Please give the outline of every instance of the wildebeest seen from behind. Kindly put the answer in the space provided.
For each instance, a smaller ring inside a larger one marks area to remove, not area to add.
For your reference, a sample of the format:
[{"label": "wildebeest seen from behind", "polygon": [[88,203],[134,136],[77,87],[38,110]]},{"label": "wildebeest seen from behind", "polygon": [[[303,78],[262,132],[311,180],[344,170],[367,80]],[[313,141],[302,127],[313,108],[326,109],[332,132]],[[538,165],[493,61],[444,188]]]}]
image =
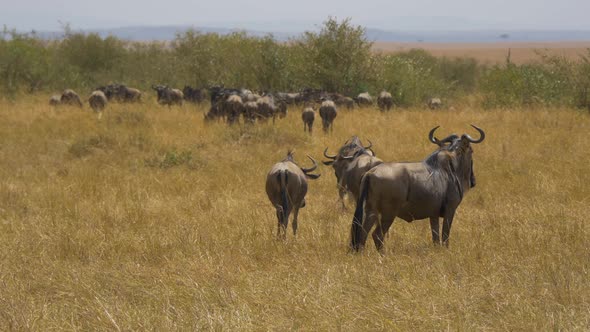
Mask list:
[{"label": "wildebeest seen from behind", "polygon": [[265,95],[257,100],[258,110],[258,120],[265,122],[270,118],[272,118],[274,123],[275,121],[277,110],[275,105],[273,95]]},{"label": "wildebeest seen from behind", "polygon": [[64,90],[60,98],[60,104],[63,105],[69,105],[74,106],[83,107],[83,104],[78,94],[74,91],[70,89],[65,89],[67,90]]},{"label": "wildebeest seen from behind", "polygon": [[184,101],[184,96],[183,92],[178,89],[171,88],[165,85],[152,85],[152,89],[156,91],[157,95],[157,102],[161,105],[165,105],[169,106],[176,105],[182,106]]},{"label": "wildebeest seen from behind", "polygon": [[326,100],[322,102],[319,111],[319,113],[322,120],[322,125],[324,132],[328,133],[328,130],[333,131],[333,122],[337,115],[337,109],[334,102],[330,100]]},{"label": "wildebeest seen from behind", "polygon": [[286,238],[286,231],[290,214],[293,211],[293,220],[292,224],[293,234],[296,235],[298,224],[298,217],[299,209],[305,206],[305,198],[308,188],[307,179],[315,179],[319,178],[320,174],[311,174],[317,167],[317,162],[309,156],[308,157],[314,165],[310,168],[302,168],[297,165],[293,158],[293,153],[289,151],[286,158],[273,166],[267,175],[266,184],[266,192],[269,199],[275,208],[278,221],[277,237]]},{"label": "wildebeest seen from behind", "polygon": [[373,103],[373,99],[368,92],[362,92],[364,93],[360,93],[356,98],[353,98],[359,106],[359,107],[363,107],[372,105]]},{"label": "wildebeest seen from behind", "polygon": [[54,106],[59,106],[61,102],[61,96],[59,95],[53,95],[50,99],[49,101],[49,105]]},{"label": "wildebeest seen from behind", "polygon": [[304,132],[309,132],[309,134],[311,134],[313,129],[313,125],[315,118],[315,112],[313,108],[311,107],[305,107],[302,113],[302,120],[304,124]]},{"label": "wildebeest seen from behind", "polygon": [[354,136],[345,142],[336,155],[330,155],[327,153],[328,147],[324,151],[324,157],[328,158],[328,161],[322,161],[326,165],[331,165],[335,173],[340,198],[343,208],[345,207],[344,202],[344,197],[348,191],[351,193],[355,202],[359,196],[359,190],[361,179],[365,172],[374,167],[382,163],[382,160],[376,157],[372,149],[372,144],[369,140],[369,146],[364,146],[357,136]]},{"label": "wildebeest seen from behind", "polygon": [[385,111],[385,110],[389,111],[393,105],[393,100],[392,96],[389,92],[383,91],[379,94],[377,101],[378,106],[381,111]]},{"label": "wildebeest seen from behind", "polygon": [[[367,236],[374,224],[378,225],[372,235],[376,248],[382,250],[384,237],[396,217],[410,222],[430,217],[432,239],[435,244],[440,244],[439,218],[443,217],[442,236],[442,243],[448,247],[451,227],[456,210],[469,189],[475,186],[475,178],[473,168],[472,149],[471,144],[481,143],[485,138],[484,130],[472,125],[481,134],[477,141],[465,133],[460,137],[453,134],[440,141],[434,137],[434,132],[438,127],[433,128],[429,134],[429,140],[440,147],[422,162],[404,163],[383,163],[366,172],[361,181],[360,192],[351,228],[351,249],[357,251],[365,245]],[[380,223],[376,220],[381,215]],[[366,216],[363,219],[363,209]]]},{"label": "wildebeest seen from behind", "polygon": [[254,101],[249,101],[245,103],[244,102],[243,111],[244,123],[248,124],[252,124],[255,123],[258,115],[258,106],[256,102]]},{"label": "wildebeest seen from behind", "polygon": [[105,95],[102,91],[98,90],[92,92],[88,100],[90,106],[95,112],[99,113],[98,117],[100,118],[102,116],[102,112],[106,106],[108,101]]},{"label": "wildebeest seen from behind", "polygon": [[224,109],[224,113],[226,114],[227,119],[227,123],[231,125],[239,121],[239,117],[243,111],[243,103],[241,97],[237,95],[230,95],[227,99],[223,104]]},{"label": "wildebeest seen from behind", "polygon": [[430,109],[438,109],[442,107],[442,102],[440,98],[430,98],[429,100],[428,98],[427,104]]}]

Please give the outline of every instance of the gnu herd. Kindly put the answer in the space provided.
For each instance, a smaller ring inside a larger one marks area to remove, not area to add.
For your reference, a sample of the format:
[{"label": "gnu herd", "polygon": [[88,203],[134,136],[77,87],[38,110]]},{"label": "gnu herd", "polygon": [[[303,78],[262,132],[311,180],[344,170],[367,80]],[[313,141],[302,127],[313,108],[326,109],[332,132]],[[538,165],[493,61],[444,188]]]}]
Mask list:
[{"label": "gnu herd", "polygon": [[[451,228],[456,211],[464,197],[476,184],[473,156],[473,145],[483,142],[485,138],[484,130],[472,124],[479,136],[475,139],[467,133],[461,135],[451,134],[441,139],[434,136],[438,126],[433,128],[425,137],[435,146],[434,150],[421,161],[411,162],[387,162],[377,157],[371,141],[365,146],[356,135],[350,138],[331,155],[327,146],[323,154],[323,164],[333,168],[336,180],[337,195],[345,209],[345,196],[350,195],[356,204],[351,220],[349,249],[356,252],[363,248],[370,233],[378,251],[382,253],[385,236],[396,218],[411,222],[415,220],[429,219],[433,244],[448,246]],[[324,133],[331,134],[339,110],[352,110],[357,107],[370,107],[375,104],[373,98],[367,91],[354,97],[312,88],[304,88],[297,92],[255,92],[248,89],[217,86],[202,89],[185,86],[182,90],[163,85],[151,85],[158,104],[167,107],[182,106],[185,102],[199,104],[208,102],[210,106],[204,117],[204,122],[224,122],[231,126],[239,123],[250,125],[286,118],[288,109],[300,108],[304,132],[312,133],[315,120],[319,113]],[[293,152],[289,150],[284,159],[271,166],[265,185],[267,196],[275,210],[277,219],[277,237],[286,239],[289,220],[292,214],[293,235],[297,234],[299,210],[306,206],[306,195],[308,191],[308,180],[316,180],[321,176],[315,172],[318,166],[317,160],[307,155],[313,166],[306,168],[296,162]],[[143,94],[140,90],[121,84],[111,84],[98,87],[90,93],[87,102],[100,119],[109,103],[141,103]],[[50,98],[50,106],[66,105],[83,107],[84,103],[75,91],[68,89]],[[383,113],[395,108],[395,101],[391,93],[382,90],[376,97],[376,105]],[[434,97],[425,101],[425,105],[432,109],[442,108],[442,99]]]}]

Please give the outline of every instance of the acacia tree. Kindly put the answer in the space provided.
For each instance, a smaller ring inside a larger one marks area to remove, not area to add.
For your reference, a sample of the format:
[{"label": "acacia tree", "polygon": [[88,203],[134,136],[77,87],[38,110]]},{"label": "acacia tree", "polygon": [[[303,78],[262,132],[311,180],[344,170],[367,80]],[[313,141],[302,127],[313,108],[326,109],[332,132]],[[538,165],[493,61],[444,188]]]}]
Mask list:
[{"label": "acacia tree", "polygon": [[367,40],[364,27],[358,26],[353,26],[348,18],[339,23],[336,19],[330,17],[324,24],[319,33],[306,31],[300,39],[295,44],[303,49],[303,67],[308,82],[314,82],[316,86],[331,91],[351,94],[359,92],[368,85],[370,74],[371,51],[372,43]]}]

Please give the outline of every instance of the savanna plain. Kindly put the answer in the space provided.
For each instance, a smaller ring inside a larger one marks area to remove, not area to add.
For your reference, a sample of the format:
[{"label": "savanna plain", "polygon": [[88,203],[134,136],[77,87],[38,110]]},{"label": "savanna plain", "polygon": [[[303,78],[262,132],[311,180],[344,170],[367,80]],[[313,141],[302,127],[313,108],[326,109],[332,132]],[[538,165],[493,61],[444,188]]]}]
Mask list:
[{"label": "savanna plain", "polygon": [[[340,111],[332,134],[324,134],[317,118],[313,135],[304,134],[300,108],[291,107],[285,120],[248,127],[203,122],[206,106],[161,107],[149,97],[140,105],[110,104],[100,120],[88,108],[49,108],[45,94],[0,101],[0,330],[482,330],[590,330],[590,226],[586,219],[590,202],[590,117],[587,111],[553,108],[486,110],[457,105],[452,110],[396,109],[384,114],[373,108]],[[348,201],[345,211],[339,201],[332,167],[319,165],[320,179],[309,182],[307,206],[300,211],[297,238],[289,231],[286,241],[276,240],[277,219],[264,190],[265,173],[292,148],[300,165],[308,167],[307,153],[319,161],[326,146],[332,154],[353,134],[372,141],[376,155],[386,161],[420,161],[436,148],[426,139],[429,129],[440,124],[439,135],[468,133],[477,136],[470,123],[483,127],[487,135],[485,141],[472,147],[477,184],[464,199],[454,220],[449,249],[432,245],[428,221],[395,221],[386,238],[384,256],[376,252],[372,241],[359,255],[347,252],[354,202]]]}]

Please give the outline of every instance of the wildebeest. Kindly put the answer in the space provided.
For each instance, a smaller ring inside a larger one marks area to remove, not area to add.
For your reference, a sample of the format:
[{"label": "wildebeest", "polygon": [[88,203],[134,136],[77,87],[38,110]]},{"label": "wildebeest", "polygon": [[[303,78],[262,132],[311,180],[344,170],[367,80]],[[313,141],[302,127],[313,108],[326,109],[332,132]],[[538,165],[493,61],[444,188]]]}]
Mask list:
[{"label": "wildebeest", "polygon": [[165,105],[169,106],[176,105],[182,106],[184,101],[184,96],[183,92],[178,89],[171,88],[165,85],[152,85],[152,89],[157,92],[157,102],[161,105]]},{"label": "wildebeest", "polygon": [[334,169],[341,202],[344,208],[344,197],[348,191],[352,193],[355,203],[359,195],[359,190],[361,179],[365,172],[374,167],[382,163],[382,160],[376,157],[372,149],[372,144],[369,140],[369,145],[365,147],[357,136],[353,136],[350,140],[347,140],[343,146],[339,149],[338,154],[334,155],[327,155],[328,147],[324,151],[324,156],[330,160],[322,162],[326,165],[331,165]]},{"label": "wildebeest", "polygon": [[373,99],[368,92],[365,92],[361,93],[355,98],[354,99],[359,106],[360,107],[369,106],[373,104]]},{"label": "wildebeest", "polygon": [[305,107],[302,113],[302,120],[304,124],[304,132],[309,132],[310,134],[312,133],[313,125],[315,118],[315,112],[313,108],[311,107]]},{"label": "wildebeest", "polygon": [[258,114],[258,106],[256,102],[254,101],[249,101],[245,103],[244,102],[243,111],[244,122],[248,124],[252,124],[256,121]]},{"label": "wildebeest", "polygon": [[[430,218],[432,239],[435,244],[440,244],[439,216],[443,218],[442,243],[448,247],[450,231],[456,209],[469,189],[475,186],[471,144],[481,143],[485,138],[484,130],[472,125],[480,134],[480,138],[476,140],[464,133],[461,137],[453,134],[442,140],[435,139],[434,132],[439,126],[432,129],[429,134],[429,140],[440,147],[422,162],[404,163],[383,163],[366,172],[361,181],[360,193],[351,227],[351,249],[357,251],[365,245],[367,236],[374,224],[378,224],[372,236],[377,249],[381,251],[383,247],[383,238],[396,217],[409,221]],[[363,209],[366,216],[363,220]],[[381,216],[380,223],[376,220]]]},{"label": "wildebeest", "polygon": [[427,103],[427,104],[430,109],[437,109],[441,107],[442,107],[442,102],[440,98],[430,98]]},{"label": "wildebeest", "polygon": [[60,98],[60,104],[63,105],[67,105],[83,107],[83,104],[78,94],[74,91],[70,89],[65,89],[67,90],[64,90]]},{"label": "wildebeest", "polygon": [[389,111],[393,105],[393,100],[392,96],[389,92],[383,91],[381,91],[377,99],[377,103],[379,108],[381,111],[385,111],[385,110]]},{"label": "wildebeest", "polygon": [[107,99],[105,95],[102,91],[99,90],[93,91],[88,99],[90,106],[95,112],[99,113],[99,118],[101,117],[102,111],[106,106],[107,104]]},{"label": "wildebeest", "polygon": [[302,168],[297,165],[294,160],[292,151],[289,151],[286,158],[274,165],[268,173],[266,181],[266,191],[269,199],[275,208],[278,221],[277,237],[286,238],[286,232],[289,216],[292,210],[294,215],[292,224],[293,234],[296,235],[297,227],[297,222],[299,209],[305,206],[305,196],[307,192],[307,178],[311,179],[315,179],[319,178],[320,174],[311,174],[317,167],[317,163],[313,158],[307,155],[314,165],[310,168]]},{"label": "wildebeest", "polygon": [[54,106],[59,106],[61,102],[61,96],[59,95],[53,95],[50,99],[49,101],[49,105]]},{"label": "wildebeest", "polygon": [[220,104],[223,109],[223,113],[227,116],[227,123],[231,125],[239,121],[239,117],[243,111],[243,103],[241,97],[237,95],[230,95]]},{"label": "wildebeest", "polygon": [[277,111],[274,101],[273,95],[265,95],[257,100],[258,110],[258,120],[265,122],[267,119],[272,118],[274,123]]},{"label": "wildebeest", "polygon": [[101,86],[95,89],[103,92],[109,101],[113,101],[125,103],[131,103],[140,102],[142,94],[140,90],[133,88],[128,87],[122,84],[112,84],[105,86]]},{"label": "wildebeest", "polygon": [[184,96],[184,99],[189,102],[196,103],[200,103],[205,99],[205,95],[204,90],[205,89],[193,88],[190,86],[185,86],[182,91]]},{"label": "wildebeest", "polygon": [[337,109],[334,102],[330,100],[326,100],[322,102],[319,111],[319,113],[322,120],[322,125],[324,132],[328,133],[328,130],[332,131],[333,127],[333,122],[337,115]]}]

